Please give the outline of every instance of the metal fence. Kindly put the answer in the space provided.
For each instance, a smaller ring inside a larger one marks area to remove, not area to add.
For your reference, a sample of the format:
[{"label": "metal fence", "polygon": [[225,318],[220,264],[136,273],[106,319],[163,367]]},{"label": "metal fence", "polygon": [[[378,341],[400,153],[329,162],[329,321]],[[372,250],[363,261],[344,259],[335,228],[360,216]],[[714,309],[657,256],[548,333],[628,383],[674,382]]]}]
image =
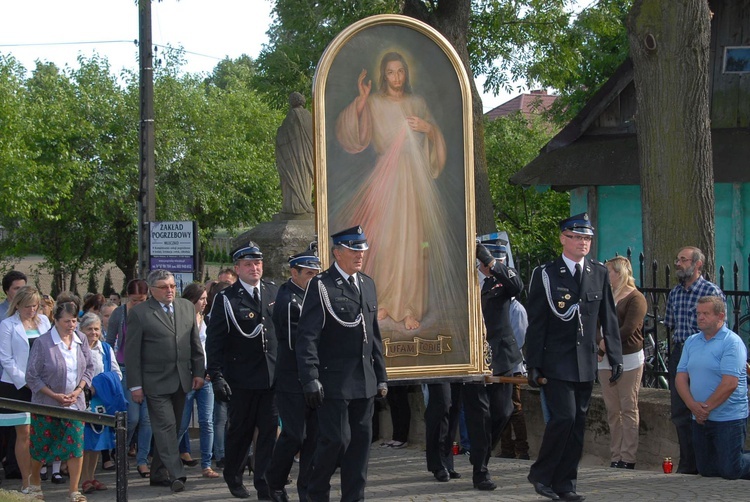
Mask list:
[{"label": "metal fence", "polygon": [[[676,284],[669,264],[662,269],[663,286],[658,285],[660,269],[656,261],[651,262],[651,286],[646,286],[645,274],[647,267],[643,253],[638,255],[638,288],[648,300],[649,309],[644,329],[646,335],[653,335],[653,347],[645,346],[647,362],[644,372],[644,381],[656,382],[661,377],[668,380],[666,370],[666,360],[671,350],[671,332],[663,323],[668,295]],[[750,340],[750,289],[741,289],[740,266],[735,262],[732,268],[731,279],[723,266],[719,268],[718,282],[705,275],[705,278],[717,284],[725,294],[727,301],[727,325],[742,338],[747,347]],[[744,284],[750,284],[750,256],[748,256],[748,275]],[[633,263],[632,251],[629,247],[625,256]],[[653,358],[653,364],[648,364],[649,358]],[[659,363],[659,356],[664,359]],[[733,289],[726,289],[729,285]],[[654,352],[649,354],[649,349]]]},{"label": "metal fence", "polygon": [[116,446],[115,462],[116,466],[116,502],[127,502],[127,460],[126,456],[127,430],[127,412],[117,412],[114,416],[87,411],[83,411],[44,405],[4,398],[0,398],[0,408],[4,408],[39,415],[80,421],[91,424],[111,427],[115,430]]}]

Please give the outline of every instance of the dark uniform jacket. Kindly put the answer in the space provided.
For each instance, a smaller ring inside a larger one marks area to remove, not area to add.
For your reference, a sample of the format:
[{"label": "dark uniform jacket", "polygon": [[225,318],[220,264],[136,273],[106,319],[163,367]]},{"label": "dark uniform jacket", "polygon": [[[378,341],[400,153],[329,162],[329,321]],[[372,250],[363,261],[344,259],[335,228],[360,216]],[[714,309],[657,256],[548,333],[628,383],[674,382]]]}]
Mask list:
[{"label": "dark uniform jacket", "polygon": [[[219,292],[215,297],[211,310],[206,342],[207,371],[212,380],[222,375],[231,388],[248,389],[269,389],[273,386],[277,346],[277,341],[272,320],[273,308],[279,289],[270,281],[260,280],[260,306],[238,280],[235,284]],[[247,338],[238,330],[237,326],[246,334],[251,334],[262,321],[265,330],[253,338]],[[237,325],[227,314],[225,299],[227,299]]]},{"label": "dark uniform jacket", "polygon": [[301,393],[302,390],[298,375],[296,355],[295,351],[297,328],[300,316],[305,290],[299,287],[291,279],[280,286],[274,307],[273,320],[278,343],[275,371],[275,391]]},{"label": "dark uniform jacket", "polygon": [[[360,272],[356,274],[361,294],[345,281],[334,265],[310,281],[304,301],[297,336],[297,360],[300,380],[303,385],[315,379],[319,379],[323,387],[325,398],[340,399],[370,398],[376,394],[378,383],[387,381],[381,337],[376,316],[378,307],[374,280]],[[345,327],[340,322],[353,323],[361,311],[364,316],[364,331],[361,323],[355,327]],[[328,306],[321,297],[328,299]]]},{"label": "dark uniform jacket", "polygon": [[492,351],[492,360],[491,367],[494,375],[501,375],[507,373],[522,361],[522,355],[511,326],[509,309],[512,298],[520,294],[523,288],[523,283],[515,270],[504,265],[496,259],[493,266],[490,270],[491,275],[484,280],[481,290],[481,297],[482,311],[487,332],[487,341]]},{"label": "dark uniform jacket", "polygon": [[[528,368],[539,368],[545,377],[574,382],[594,381],[597,373],[597,346],[596,342],[597,322],[602,325],[609,362],[613,365],[622,363],[621,348],[618,323],[607,269],[604,265],[586,258],[582,272],[583,277],[580,287],[561,256],[553,261],[535,269],[530,283],[527,309],[529,320],[526,340]],[[564,314],[576,303],[580,305],[580,318],[583,328],[581,333],[578,314],[568,321],[563,320],[553,313]],[[543,270],[547,273],[549,280],[549,299],[542,278]]]}]

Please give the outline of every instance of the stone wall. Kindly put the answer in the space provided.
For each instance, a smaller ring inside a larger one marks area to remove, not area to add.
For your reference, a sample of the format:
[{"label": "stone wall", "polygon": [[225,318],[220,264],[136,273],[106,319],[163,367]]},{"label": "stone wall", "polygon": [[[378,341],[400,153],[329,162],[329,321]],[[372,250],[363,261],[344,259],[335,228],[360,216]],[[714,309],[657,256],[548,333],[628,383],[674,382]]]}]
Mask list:
[{"label": "stone wall", "polygon": [[[675,430],[670,419],[670,399],[668,391],[656,389],[641,389],[639,400],[640,420],[640,438],[637,459],[637,469],[661,470],[662,458],[669,456],[677,466],[679,449]],[[588,417],[582,463],[586,465],[608,465],[610,461],[609,446],[609,430],[606,418],[606,411],[599,386],[595,385]],[[538,451],[544,428],[538,390],[523,386],[522,397],[528,432],[532,460]],[[424,445],[424,413],[425,407],[421,388],[414,385],[409,395],[412,413],[409,440],[410,445]],[[378,443],[391,438],[390,414],[386,406],[379,411],[380,429]]]}]

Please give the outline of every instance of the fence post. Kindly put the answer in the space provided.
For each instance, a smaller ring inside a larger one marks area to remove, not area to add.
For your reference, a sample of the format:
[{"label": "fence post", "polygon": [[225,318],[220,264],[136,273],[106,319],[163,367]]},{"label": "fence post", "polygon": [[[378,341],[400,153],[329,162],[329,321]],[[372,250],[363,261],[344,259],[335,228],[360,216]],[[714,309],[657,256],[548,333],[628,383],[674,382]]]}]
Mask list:
[{"label": "fence post", "polygon": [[115,452],[116,478],[116,502],[127,502],[127,472],[128,468],[127,463],[127,451],[128,447],[127,440],[127,411],[115,412],[115,442],[116,448]]}]

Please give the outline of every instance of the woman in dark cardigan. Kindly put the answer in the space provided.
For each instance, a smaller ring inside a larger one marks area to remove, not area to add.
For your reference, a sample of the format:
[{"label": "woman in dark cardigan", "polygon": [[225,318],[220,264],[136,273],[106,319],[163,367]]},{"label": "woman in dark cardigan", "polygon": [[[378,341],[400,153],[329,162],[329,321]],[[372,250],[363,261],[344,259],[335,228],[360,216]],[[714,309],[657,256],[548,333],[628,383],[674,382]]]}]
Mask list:
[{"label": "woman in dark cardigan", "polygon": [[[32,393],[32,403],[81,410],[87,409],[83,392],[86,385],[90,385],[93,373],[93,365],[88,344],[77,334],[78,310],[74,302],[64,302],[57,305],[54,312],[55,326],[45,334],[40,336],[31,348],[26,375],[26,382]],[[41,496],[40,473],[43,460],[50,464],[56,460],[66,460],[70,476],[69,497],[70,502],[83,502],[87,499],[78,490],[82,467],[84,422],[32,414],[31,421],[31,442],[32,472],[29,485],[35,495]]]}]

